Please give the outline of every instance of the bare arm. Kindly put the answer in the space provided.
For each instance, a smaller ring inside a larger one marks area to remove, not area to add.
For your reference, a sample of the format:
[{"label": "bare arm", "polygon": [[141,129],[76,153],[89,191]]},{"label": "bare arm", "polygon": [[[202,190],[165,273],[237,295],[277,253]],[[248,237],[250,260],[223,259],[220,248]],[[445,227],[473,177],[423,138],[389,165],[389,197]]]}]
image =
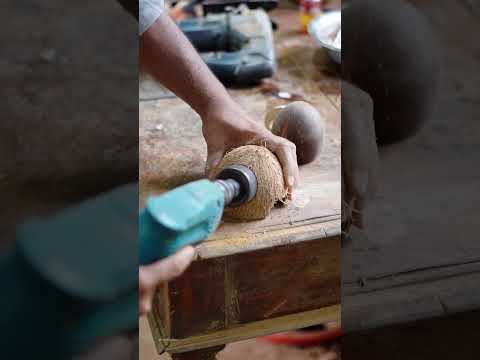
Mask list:
[{"label": "bare arm", "polygon": [[148,72],[164,85],[190,105],[202,118],[208,109],[214,106],[223,105],[231,100],[224,87],[210,71],[195,49],[167,14],[162,14],[152,26],[141,36],[140,47],[140,65],[143,70]]},{"label": "bare arm", "polygon": [[298,183],[299,178],[295,147],[292,143],[282,138],[275,136],[251,119],[238,104],[233,101],[224,87],[211,72],[188,40],[168,15],[162,14],[155,22],[140,38],[140,63],[142,70],[147,71],[186,102],[201,116],[203,124],[203,133],[208,146],[207,174],[211,175],[214,169],[219,163],[226,151],[245,144],[266,143],[267,147],[276,154],[282,164],[285,180],[290,193]]}]

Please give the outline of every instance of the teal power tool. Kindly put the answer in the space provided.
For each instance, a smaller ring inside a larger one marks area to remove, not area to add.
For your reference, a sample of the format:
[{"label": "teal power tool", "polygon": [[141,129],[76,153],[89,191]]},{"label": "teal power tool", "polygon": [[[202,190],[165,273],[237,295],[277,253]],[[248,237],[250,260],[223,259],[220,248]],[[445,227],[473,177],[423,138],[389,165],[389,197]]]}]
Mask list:
[{"label": "teal power tool", "polygon": [[178,23],[179,27],[189,39],[212,71],[222,83],[244,85],[253,84],[264,78],[272,76],[276,68],[275,52],[273,42],[272,24],[266,12],[262,9],[251,10],[244,5],[237,8],[229,8],[223,13],[208,13],[205,17],[183,20]]},{"label": "teal power tool", "polygon": [[[10,295],[0,298],[0,305],[6,310],[0,319],[0,330],[6,330],[7,336],[3,337],[1,358],[28,358],[33,356],[55,360],[71,358],[71,354],[75,354],[86,350],[100,339],[128,330],[134,331],[138,324],[138,261],[147,264],[172,254],[187,244],[194,244],[207,238],[218,226],[225,206],[238,206],[251,200],[257,192],[257,181],[254,173],[247,166],[235,165],[224,169],[214,181],[200,180],[185,185],[162,195],[148,199],[145,208],[138,214],[138,184],[127,185],[68,208],[50,217],[30,220],[18,228],[16,245],[0,258],[0,276],[5,292]],[[20,331],[24,336],[17,336]]]},{"label": "teal power tool", "polygon": [[197,243],[207,238],[217,227],[222,216],[224,207],[234,207],[250,201],[256,194],[257,186],[256,176],[248,167],[241,165],[233,165],[222,170],[215,181],[210,181],[205,179],[189,183],[160,196],[152,197],[147,200],[145,208],[141,212],[139,218],[140,263],[145,265],[173,254],[186,245]]}]

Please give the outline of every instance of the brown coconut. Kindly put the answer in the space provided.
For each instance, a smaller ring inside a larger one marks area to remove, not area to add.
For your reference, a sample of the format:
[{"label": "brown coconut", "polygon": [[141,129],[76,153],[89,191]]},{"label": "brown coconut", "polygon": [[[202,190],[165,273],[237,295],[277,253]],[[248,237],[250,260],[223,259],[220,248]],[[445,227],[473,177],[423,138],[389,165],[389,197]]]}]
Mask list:
[{"label": "brown coconut", "polygon": [[246,166],[252,170],[256,176],[257,180],[257,192],[254,198],[241,206],[225,209],[224,215],[227,220],[247,221],[250,220],[260,220],[267,217],[276,203],[286,198],[287,194],[285,186],[282,168],[276,156],[266,148],[262,146],[248,145],[234,149],[225,155],[220,164],[218,169],[218,173],[223,169],[231,165],[238,164]]},{"label": "brown coconut", "polygon": [[299,165],[307,164],[315,160],[315,159],[321,151],[324,143],[325,121],[316,108],[304,101],[295,101],[280,109],[276,108],[272,112],[278,111],[276,117],[273,122],[271,131],[276,135],[286,138],[296,145],[297,160]]}]

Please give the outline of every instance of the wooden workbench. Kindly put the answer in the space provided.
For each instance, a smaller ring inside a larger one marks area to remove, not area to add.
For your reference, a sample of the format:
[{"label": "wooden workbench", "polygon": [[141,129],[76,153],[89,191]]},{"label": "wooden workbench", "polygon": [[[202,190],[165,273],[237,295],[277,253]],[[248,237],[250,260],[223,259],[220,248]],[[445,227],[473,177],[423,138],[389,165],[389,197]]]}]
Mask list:
[{"label": "wooden workbench", "polygon": [[[257,336],[338,320],[340,315],[340,143],[339,80],[320,71],[313,64],[316,47],[308,37],[298,35],[295,31],[298,19],[295,11],[277,10],[273,15],[282,28],[276,35],[276,43],[279,67],[275,80],[282,90],[302,96],[316,106],[327,121],[327,133],[324,150],[314,163],[308,164],[300,169],[302,185],[293,201],[286,206],[274,209],[270,217],[265,220],[245,223],[222,223],[217,232],[197,248],[199,257],[183,276],[158,290],[150,322],[153,338],[159,352],[167,349],[175,359],[211,359],[227,343]],[[203,177],[206,155],[206,145],[202,136],[200,119],[188,106],[177,98],[140,102],[140,207],[147,196],[160,193],[184,183]],[[257,88],[231,90],[231,94],[253,118],[262,123],[266,110],[280,102],[271,95],[264,94]]]},{"label": "wooden workbench", "polygon": [[480,5],[467,1],[412,1],[430,22],[440,48],[442,66],[441,89],[436,113],[416,136],[394,145],[380,148],[381,184],[379,193],[367,211],[367,229],[363,232],[355,232],[342,250],[342,327],[346,332],[434,317],[480,308],[480,244],[478,240],[478,223],[480,211],[479,192],[480,168],[477,163],[480,156],[480,114],[478,89],[479,43],[470,41],[468,34],[480,31]]}]

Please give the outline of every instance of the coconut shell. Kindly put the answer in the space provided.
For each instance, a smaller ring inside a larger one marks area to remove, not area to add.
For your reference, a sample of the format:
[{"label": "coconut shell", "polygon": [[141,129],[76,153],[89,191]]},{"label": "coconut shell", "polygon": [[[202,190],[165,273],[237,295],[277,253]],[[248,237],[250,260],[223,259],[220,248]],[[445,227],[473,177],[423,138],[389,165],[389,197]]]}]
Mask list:
[{"label": "coconut shell", "polygon": [[272,131],[275,135],[283,137],[289,140],[296,145],[297,160],[299,165],[303,165],[312,162],[318,155],[323,147],[325,122],[320,114],[315,107],[304,101],[296,101],[289,104],[279,111],[272,125]]},{"label": "coconut shell", "polygon": [[217,172],[218,174],[224,168],[234,164],[246,166],[252,170],[256,176],[257,180],[257,192],[254,198],[241,206],[225,209],[224,216],[226,220],[246,221],[253,220],[260,220],[267,217],[276,203],[286,198],[287,194],[281,165],[276,156],[265,147],[253,145],[247,145],[235,149],[226,154],[219,166]]}]

